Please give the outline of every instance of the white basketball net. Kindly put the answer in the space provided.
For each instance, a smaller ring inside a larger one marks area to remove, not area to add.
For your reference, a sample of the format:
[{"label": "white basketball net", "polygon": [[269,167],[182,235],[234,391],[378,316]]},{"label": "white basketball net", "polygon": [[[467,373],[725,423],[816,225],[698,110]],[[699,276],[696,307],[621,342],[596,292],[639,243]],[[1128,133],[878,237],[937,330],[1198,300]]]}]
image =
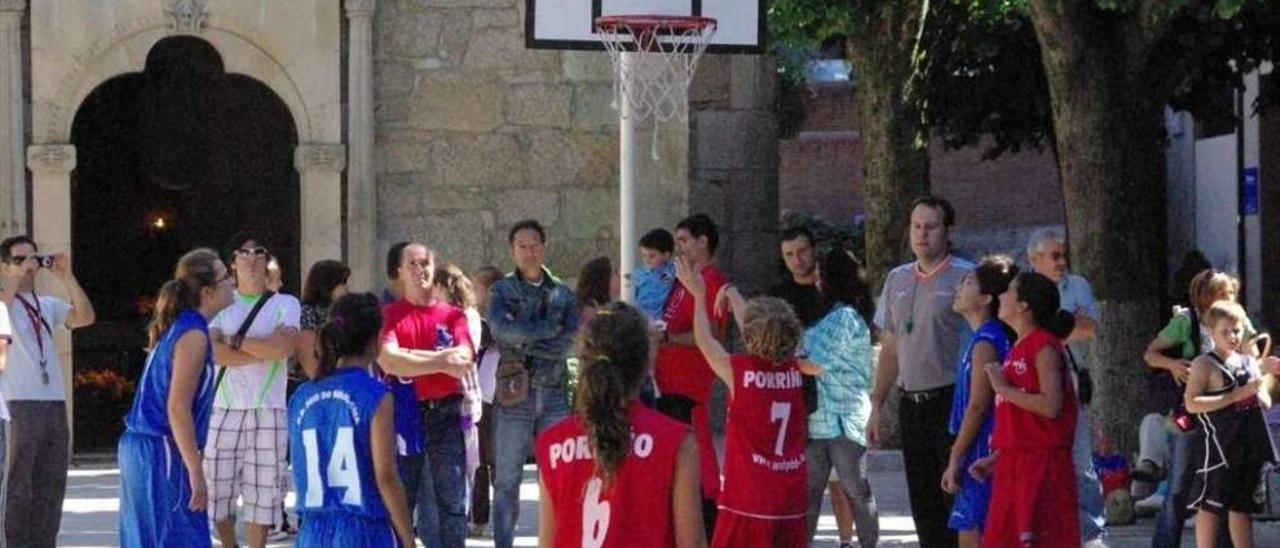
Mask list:
[{"label": "white basketball net", "polygon": [[[597,24],[597,33],[611,59],[614,72],[614,101],[612,106],[617,109],[621,106],[620,99],[625,99],[630,107],[629,112],[638,120],[652,119],[656,122],[667,122],[677,117],[686,122],[688,115],[688,89],[700,58],[707,48],[716,30],[715,20],[705,19],[701,24],[691,25],[686,18],[656,18],[637,18],[636,24],[629,24],[625,19],[607,24]],[[624,64],[622,54],[629,51],[635,51]]]}]

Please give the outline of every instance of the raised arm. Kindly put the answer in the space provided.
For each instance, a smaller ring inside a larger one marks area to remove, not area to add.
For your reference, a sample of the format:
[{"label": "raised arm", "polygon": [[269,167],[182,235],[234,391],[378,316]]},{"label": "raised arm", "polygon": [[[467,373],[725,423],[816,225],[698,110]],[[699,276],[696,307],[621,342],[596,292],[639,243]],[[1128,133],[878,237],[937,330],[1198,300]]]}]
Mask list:
[{"label": "raised arm", "polygon": [[715,337],[709,318],[709,312],[706,300],[706,287],[701,275],[693,270],[690,264],[682,259],[676,258],[678,278],[694,300],[695,306],[693,321],[695,342],[713,371],[729,388],[729,395],[733,393],[732,371],[729,354]]},{"label": "raised arm", "polygon": [[95,312],[91,302],[73,274],[70,257],[64,253],[54,253],[54,262],[51,270],[63,283],[70,299],[71,308],[67,315],[65,323],[67,328],[74,329],[88,326],[94,323],[96,318]]}]

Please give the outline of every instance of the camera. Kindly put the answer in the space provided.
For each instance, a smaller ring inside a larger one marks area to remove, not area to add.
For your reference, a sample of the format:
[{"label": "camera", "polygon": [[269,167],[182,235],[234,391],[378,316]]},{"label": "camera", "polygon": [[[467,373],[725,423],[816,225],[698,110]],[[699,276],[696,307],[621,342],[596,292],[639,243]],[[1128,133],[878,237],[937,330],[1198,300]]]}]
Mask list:
[{"label": "camera", "polygon": [[35,255],[35,259],[37,263],[40,268],[52,268],[54,261],[54,257],[50,255]]}]

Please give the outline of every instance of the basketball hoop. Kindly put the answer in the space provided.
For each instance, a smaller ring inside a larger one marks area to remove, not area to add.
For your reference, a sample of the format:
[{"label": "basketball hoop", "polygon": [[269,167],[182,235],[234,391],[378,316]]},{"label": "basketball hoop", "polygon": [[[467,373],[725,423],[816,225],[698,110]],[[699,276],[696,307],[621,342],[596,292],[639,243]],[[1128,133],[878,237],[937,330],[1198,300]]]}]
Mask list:
[{"label": "basketball hoop", "polygon": [[695,16],[639,15],[602,16],[595,20],[595,29],[612,61],[614,73],[614,109],[621,109],[623,118],[633,115],[640,120],[652,118],[657,122],[666,122],[678,117],[684,122],[688,118],[687,105],[688,89],[700,58],[706,50],[717,27],[716,19]]}]

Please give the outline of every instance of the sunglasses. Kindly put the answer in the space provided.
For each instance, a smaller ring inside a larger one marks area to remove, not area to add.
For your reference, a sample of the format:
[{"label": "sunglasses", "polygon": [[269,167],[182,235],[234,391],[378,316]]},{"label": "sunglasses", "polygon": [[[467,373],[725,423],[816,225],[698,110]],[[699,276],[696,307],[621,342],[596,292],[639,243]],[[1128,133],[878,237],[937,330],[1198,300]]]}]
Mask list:
[{"label": "sunglasses", "polygon": [[13,265],[20,265],[33,256],[19,255],[14,255],[9,258],[8,262]]},{"label": "sunglasses", "polygon": [[268,255],[268,250],[264,247],[255,247],[253,248],[241,248],[235,249],[233,253],[238,256],[244,256],[246,257],[251,256],[256,257]]}]

